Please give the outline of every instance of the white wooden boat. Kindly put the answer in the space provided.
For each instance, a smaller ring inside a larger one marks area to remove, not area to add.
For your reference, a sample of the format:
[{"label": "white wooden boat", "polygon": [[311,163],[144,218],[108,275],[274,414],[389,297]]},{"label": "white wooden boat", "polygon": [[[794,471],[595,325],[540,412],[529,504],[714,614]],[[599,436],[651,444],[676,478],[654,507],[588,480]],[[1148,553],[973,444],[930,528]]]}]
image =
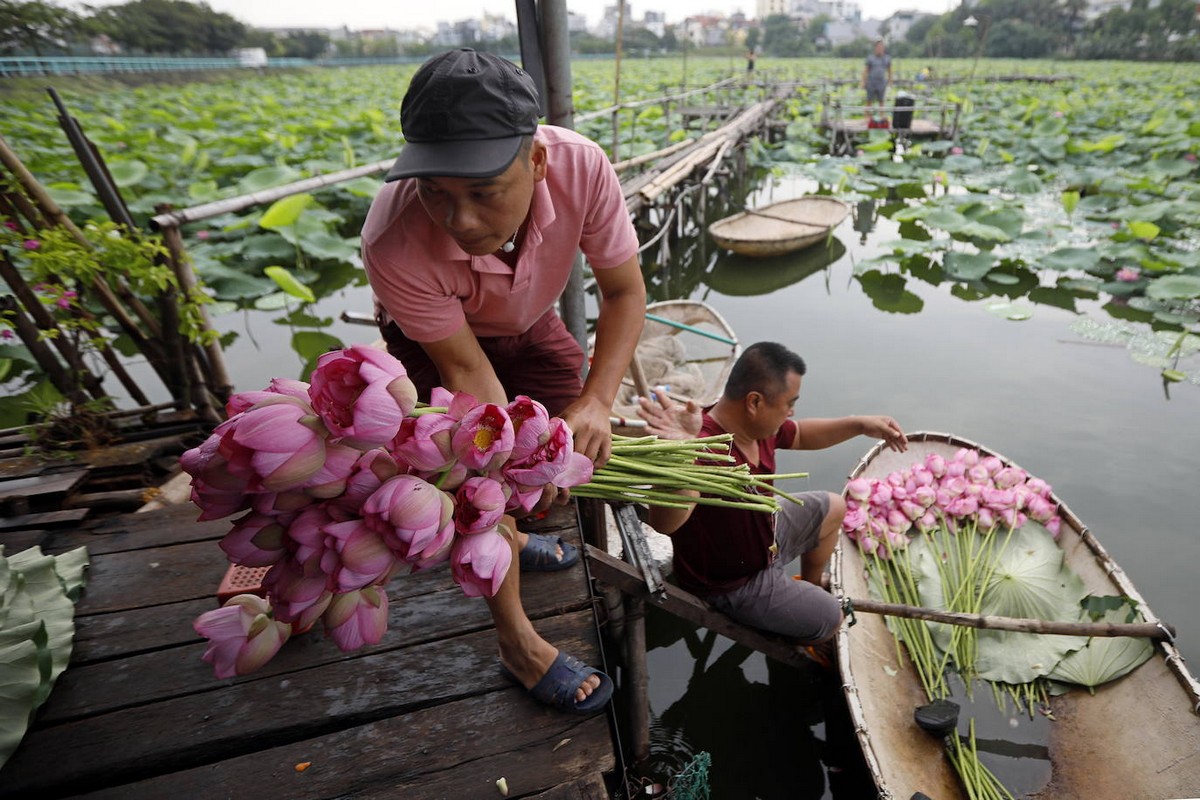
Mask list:
[{"label": "white wooden boat", "polygon": [[[1128,674],[1096,688],[1094,695],[1080,688],[1052,698],[1045,753],[1050,765],[1044,784],[1017,796],[1047,800],[1127,800],[1131,798],[1200,798],[1200,685],[1188,670],[1177,647],[1169,641],[1155,641],[1153,656]],[[913,710],[929,701],[907,657],[900,657],[884,617],[859,612],[854,627],[843,626],[837,637],[838,664],[855,731],[881,799],[908,800],[918,792],[937,800],[954,800],[968,796],[944,753],[942,741],[916,725]],[[1123,595],[1134,600],[1148,622],[1159,622],[1136,587],[1081,521],[1055,496],[1063,522],[1059,542],[1065,561],[1093,595]],[[924,432],[909,435],[909,452],[897,453],[877,444],[857,465],[849,477],[883,478],[936,452],[949,460],[959,448],[973,448],[1013,465],[1009,460],[976,443],[949,434]],[[858,547],[843,535],[832,563],[832,583],[834,594],[862,598],[869,597],[864,561]]]}]

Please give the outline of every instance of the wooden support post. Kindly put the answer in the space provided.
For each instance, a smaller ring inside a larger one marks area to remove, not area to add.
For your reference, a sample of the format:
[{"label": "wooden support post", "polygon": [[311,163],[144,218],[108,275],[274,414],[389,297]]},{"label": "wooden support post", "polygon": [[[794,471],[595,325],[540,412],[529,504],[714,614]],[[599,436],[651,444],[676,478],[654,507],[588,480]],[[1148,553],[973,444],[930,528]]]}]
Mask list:
[{"label": "wooden support post", "polygon": [[[179,228],[173,225],[161,228],[164,244],[168,251],[172,268],[179,284],[181,292],[184,296],[196,290],[197,283],[195,275],[187,258]],[[227,369],[219,341],[215,340],[203,346],[207,362],[208,370],[215,385],[210,387],[214,394],[223,401],[228,399],[234,388]],[[214,329],[206,308],[202,304],[200,312],[204,329],[210,331]],[[170,210],[164,206],[155,208],[162,214]]]},{"label": "wooden support post", "polygon": [[629,703],[628,715],[631,734],[631,751],[635,763],[643,763],[649,758],[649,727],[648,672],[646,660],[645,601],[639,597],[629,596],[626,601],[625,619],[626,623],[626,667]]}]

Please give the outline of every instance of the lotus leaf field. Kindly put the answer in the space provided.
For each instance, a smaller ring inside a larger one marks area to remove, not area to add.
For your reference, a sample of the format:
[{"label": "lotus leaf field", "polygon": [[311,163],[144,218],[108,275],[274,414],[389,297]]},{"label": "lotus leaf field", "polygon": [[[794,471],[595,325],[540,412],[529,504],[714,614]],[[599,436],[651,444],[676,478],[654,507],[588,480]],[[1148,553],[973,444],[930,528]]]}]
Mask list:
[{"label": "lotus leaf field", "polygon": [[[1200,66],[1083,62],[933,61],[939,84],[905,86],[921,100],[963,104],[961,133],[956,141],[925,141],[898,148],[879,130],[850,156],[829,156],[819,122],[822,106],[832,98],[859,104],[857,60],[761,60],[756,80],[796,86],[781,106],[787,134],[779,143],[756,142],[750,151],[756,168],[799,175],[849,202],[872,201],[899,226],[901,238],[882,244],[882,253],[855,266],[855,277],[876,304],[892,312],[919,312],[922,301],[905,288],[909,281],[948,285],[950,293],[967,301],[987,300],[991,311],[1019,321],[1041,303],[1080,313],[1076,332],[1089,339],[1129,345],[1135,358],[1160,370],[1165,381],[1200,383]],[[416,64],[299,71],[215,82],[129,88],[57,87],[67,106],[103,155],[137,221],[144,222],[162,202],[182,208],[393,157],[399,145],[399,99]],[[330,323],[307,310],[315,300],[366,280],[358,264],[358,231],[379,181],[366,177],[185,227],[187,250],[220,315],[239,308],[259,310],[290,326],[301,365],[341,342],[323,330]],[[58,124],[49,97],[29,90],[9,96],[0,134],[63,207],[79,222],[104,215]],[[739,75],[740,60],[679,58],[622,62],[621,101],[658,97]],[[646,104],[619,114],[621,159],[652,151],[694,134],[660,104]],[[583,60],[572,64],[576,115],[613,105],[613,60]],[[580,130],[610,147],[613,127],[607,114],[579,122]],[[5,346],[9,384],[30,378],[19,348]],[[767,94],[762,83],[739,86],[734,94],[757,100]],[[1078,308],[1084,300],[1108,313],[1106,317]],[[1001,80],[1015,76],[1052,76],[1059,80]],[[898,77],[918,66],[899,64]]]}]

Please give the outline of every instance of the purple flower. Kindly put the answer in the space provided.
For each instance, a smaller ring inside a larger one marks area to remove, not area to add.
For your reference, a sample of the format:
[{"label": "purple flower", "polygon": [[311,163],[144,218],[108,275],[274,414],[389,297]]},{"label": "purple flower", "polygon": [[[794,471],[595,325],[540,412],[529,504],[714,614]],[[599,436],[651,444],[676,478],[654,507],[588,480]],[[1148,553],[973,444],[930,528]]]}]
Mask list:
[{"label": "purple flower", "polygon": [[32,239],[26,239],[23,244],[23,248],[30,251],[39,249],[41,245],[40,241]]}]

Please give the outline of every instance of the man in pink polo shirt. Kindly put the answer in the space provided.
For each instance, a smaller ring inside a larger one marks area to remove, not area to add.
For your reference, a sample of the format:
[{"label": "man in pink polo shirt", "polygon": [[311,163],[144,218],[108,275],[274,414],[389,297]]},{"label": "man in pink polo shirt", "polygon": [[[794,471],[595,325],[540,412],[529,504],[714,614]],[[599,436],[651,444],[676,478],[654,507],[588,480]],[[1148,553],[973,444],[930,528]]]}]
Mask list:
[{"label": "man in pink polo shirt", "polygon": [[[576,450],[603,464],[610,450],[610,407],[633,354],[644,320],[645,288],[637,257],[638,243],[615,172],[600,146],[569,130],[539,125],[538,90],[528,74],[502,58],[464,48],[430,58],[414,75],[402,104],[401,121],[406,143],[368,214],[361,238],[364,266],[381,310],[380,326],[390,352],[403,362],[424,400],[438,384],[501,405],[517,394],[529,395],[566,420],[574,433]],[[604,707],[613,688],[608,677],[563,654],[535,633],[520,604],[517,570],[511,570],[499,593],[488,601],[498,630],[501,666],[543,702],[586,714]],[[566,284],[577,249],[584,251],[602,296],[593,359],[586,380],[580,381],[584,353],[556,315],[554,305]],[[551,560],[530,558],[528,552],[545,544],[519,532],[514,539],[514,562],[544,568],[567,566],[579,557],[575,549],[558,541]]]}]

